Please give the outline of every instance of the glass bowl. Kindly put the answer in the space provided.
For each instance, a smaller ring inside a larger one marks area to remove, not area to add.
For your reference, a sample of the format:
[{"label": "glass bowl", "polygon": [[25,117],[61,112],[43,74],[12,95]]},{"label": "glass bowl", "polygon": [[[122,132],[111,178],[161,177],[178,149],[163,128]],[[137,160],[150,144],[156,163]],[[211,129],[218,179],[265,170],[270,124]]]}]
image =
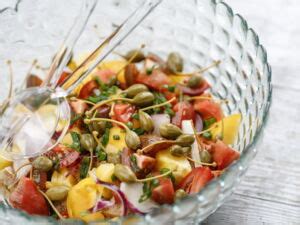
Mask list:
[{"label": "glass bowl", "polygon": [[[229,167],[221,177],[212,181],[198,195],[190,196],[171,206],[167,205],[161,207],[146,216],[135,216],[123,218],[112,221],[101,221],[90,224],[195,224],[200,222],[215,211],[233,191],[257,152],[262,135],[271,102],[272,91],[271,80],[271,70],[267,60],[267,54],[257,35],[240,15],[234,14],[231,8],[224,2],[211,0],[193,0],[184,2],[180,0],[165,0],[115,51],[121,53],[130,49],[139,47],[142,43],[146,45],[146,50],[157,53],[163,58],[171,51],[176,51],[183,55],[185,62],[185,70],[190,71],[206,66],[216,60],[223,61],[218,68],[214,68],[203,74],[211,84],[213,95],[219,98],[228,99],[230,103],[223,106],[226,114],[238,112],[242,114],[242,121],[237,140],[233,147],[241,152],[241,158]],[[37,58],[40,66],[32,71],[42,77],[44,68],[48,67],[54,54],[81,7],[82,1],[38,0],[28,0],[16,1],[16,5],[4,6],[6,2],[12,5],[11,1],[5,0],[1,2],[0,19],[0,65],[5,75],[5,60],[10,59],[13,63],[16,87],[20,86],[32,61]],[[74,51],[74,56],[78,56],[93,49],[119,24],[137,7],[141,0],[105,0],[100,1]],[[58,222],[50,217],[43,217],[31,216],[2,204],[0,208],[0,224],[85,224],[81,221],[67,220]],[[7,84],[6,76],[0,76],[1,84]],[[5,96],[5,88],[1,88],[0,96]],[[110,57],[115,58],[113,53]]]}]

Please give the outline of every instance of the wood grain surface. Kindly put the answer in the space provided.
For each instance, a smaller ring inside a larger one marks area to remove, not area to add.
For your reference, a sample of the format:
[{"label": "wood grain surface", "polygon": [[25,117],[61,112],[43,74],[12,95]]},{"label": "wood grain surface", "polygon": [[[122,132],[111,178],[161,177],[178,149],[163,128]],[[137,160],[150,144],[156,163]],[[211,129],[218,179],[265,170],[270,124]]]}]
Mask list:
[{"label": "wood grain surface", "polygon": [[232,7],[234,11],[240,14],[246,19],[248,23],[258,34],[262,43],[267,50],[269,61],[272,67],[273,73],[273,101],[263,143],[258,149],[259,151],[242,182],[229,200],[203,223],[216,225],[227,224],[300,224],[300,66],[299,62],[300,58],[300,0],[227,0],[226,2]]}]

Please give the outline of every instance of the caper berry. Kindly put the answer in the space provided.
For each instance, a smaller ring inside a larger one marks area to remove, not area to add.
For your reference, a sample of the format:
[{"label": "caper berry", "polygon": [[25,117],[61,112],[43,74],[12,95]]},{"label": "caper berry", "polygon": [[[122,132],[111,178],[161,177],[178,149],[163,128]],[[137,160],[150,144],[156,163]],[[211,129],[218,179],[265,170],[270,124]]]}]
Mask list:
[{"label": "caper berry", "polygon": [[194,143],[195,139],[193,135],[185,134],[183,134],[179,136],[176,140],[177,144],[183,147],[188,147]]},{"label": "caper berry", "polygon": [[133,104],[138,106],[140,107],[144,107],[152,105],[155,98],[153,94],[151,92],[145,91],[147,92],[141,92],[136,95],[132,100],[132,102]]},{"label": "caper berry", "polygon": [[182,134],[182,130],[176,126],[170,123],[168,124],[163,124],[159,127],[160,135],[165,138],[170,139],[175,139]]},{"label": "caper berry", "polygon": [[87,133],[88,134],[82,134],[80,140],[81,145],[84,149],[89,151],[93,151],[94,148],[96,148],[96,143],[93,136],[92,135]]},{"label": "caper berry", "polygon": [[125,140],[126,144],[129,148],[134,150],[138,149],[139,145],[140,147],[141,142],[139,136],[134,132],[130,130],[128,130],[127,132],[126,130]]},{"label": "caper berry", "polygon": [[200,151],[200,156],[201,162],[206,163],[212,163],[213,159],[212,161],[212,157],[211,155],[208,151],[204,149],[205,150]]},{"label": "caper berry", "polygon": [[178,189],[175,193],[175,200],[178,200],[183,198],[187,196],[187,193],[182,189]]},{"label": "caper berry", "polygon": [[170,153],[174,156],[179,156],[177,157],[182,156],[184,155],[184,153],[182,147],[178,145],[174,145],[170,147]]},{"label": "caper berry", "polygon": [[40,156],[38,157],[32,162],[32,166],[36,169],[38,169],[38,170],[46,172],[52,169],[53,165],[52,159],[51,161],[48,157],[44,156]]},{"label": "caper berry", "polygon": [[176,52],[173,52],[168,55],[167,63],[167,67],[170,72],[175,73],[182,72],[183,68],[183,59],[180,55],[180,54]]},{"label": "caper berry", "polygon": [[127,97],[132,98],[136,96],[138,94],[142,92],[145,92],[149,90],[147,86],[143,84],[135,84],[133,85],[132,85],[128,88],[127,88],[125,92],[127,96]]},{"label": "caper berry", "polygon": [[147,132],[149,132],[153,130],[154,129],[154,125],[152,119],[150,115],[140,110],[139,111],[139,115],[140,127]]},{"label": "caper berry", "polygon": [[191,146],[187,146],[189,147],[182,147],[182,152],[183,150],[184,155],[186,155],[191,152]]},{"label": "caper berry", "polygon": [[133,172],[129,167],[124,165],[118,164],[116,164],[114,170],[114,175],[122,182],[135,182],[137,179],[136,175]]},{"label": "caper berry", "polygon": [[49,188],[46,192],[46,194],[49,198],[50,200],[55,201],[59,201],[63,200],[67,197],[69,189],[69,187],[65,186],[56,186]]},{"label": "caper berry", "polygon": [[199,87],[199,85],[203,82],[203,78],[199,76],[195,75],[193,76],[188,80],[187,85],[187,86],[191,88],[195,88]]},{"label": "caper berry", "polygon": [[103,134],[105,131],[106,126],[106,122],[102,121],[92,121],[88,126],[88,127],[90,131],[90,132],[97,131],[98,133],[99,134]]},{"label": "caper berry", "polygon": [[127,53],[124,57],[127,61],[132,60],[130,61],[134,63],[143,61],[145,58],[145,56],[142,51],[138,49],[133,49],[135,50],[132,50],[128,52]]}]

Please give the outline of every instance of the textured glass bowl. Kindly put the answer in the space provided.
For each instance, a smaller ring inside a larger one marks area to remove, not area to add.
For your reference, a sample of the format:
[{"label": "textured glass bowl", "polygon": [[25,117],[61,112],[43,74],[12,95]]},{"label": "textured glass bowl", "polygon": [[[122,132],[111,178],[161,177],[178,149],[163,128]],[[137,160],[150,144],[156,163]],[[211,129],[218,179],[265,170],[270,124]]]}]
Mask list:
[{"label": "textured glass bowl", "polygon": [[[221,177],[211,182],[198,194],[187,198],[171,206],[164,206],[143,217],[135,216],[108,222],[98,222],[93,224],[195,224],[203,220],[217,209],[232,192],[257,152],[262,135],[271,101],[271,71],[267,61],[266,50],[260,45],[258,37],[241,16],[234,14],[229,6],[222,2],[210,0],[165,0],[128,38],[116,51],[121,53],[146,43],[147,49],[164,57],[171,51],[181,52],[185,60],[185,70],[192,71],[199,67],[207,66],[215,60],[223,61],[218,68],[214,68],[204,74],[212,86],[212,92],[216,97],[230,100],[228,104],[224,105],[224,111],[228,114],[238,112],[242,114],[242,121],[237,140],[233,147],[241,152],[241,158],[227,169]],[[74,0],[67,1],[53,0],[20,0],[17,4],[0,11],[0,68],[4,71],[4,60],[12,59],[15,71],[16,85],[20,84],[31,61],[36,58],[43,67],[47,67],[64,36],[71,25],[81,6],[82,2]],[[95,13],[92,17],[74,52],[75,56],[92,49],[120,23],[142,1],[138,0],[104,0],[99,2]],[[84,224],[80,221],[68,220],[58,222],[50,218],[31,216],[13,209],[2,206],[0,210],[0,224]],[[1,84],[6,84],[5,76],[1,76]],[[5,88],[1,88],[1,96],[5,96]],[[1,0],[1,7],[6,2],[13,3],[7,0]],[[34,71],[41,75],[41,70]]]}]

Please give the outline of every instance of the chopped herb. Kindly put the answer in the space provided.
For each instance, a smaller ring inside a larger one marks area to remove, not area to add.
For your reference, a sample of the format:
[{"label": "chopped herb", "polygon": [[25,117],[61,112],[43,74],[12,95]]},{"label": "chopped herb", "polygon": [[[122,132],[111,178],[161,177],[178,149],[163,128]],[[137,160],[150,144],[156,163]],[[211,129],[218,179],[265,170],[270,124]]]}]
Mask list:
[{"label": "chopped herb", "polygon": [[132,116],[132,118],[138,120],[139,119],[139,115],[136,113],[135,112]]},{"label": "chopped herb", "polygon": [[72,125],[77,121],[82,118],[82,115],[81,114],[77,114],[71,119],[70,124],[71,125]]},{"label": "chopped herb", "polygon": [[108,96],[105,96],[101,94],[102,95],[96,96],[90,96],[86,99],[89,101],[93,103],[97,103],[101,101],[109,99],[108,98]]},{"label": "chopped herb", "polygon": [[130,164],[133,171],[133,172],[137,172],[140,171],[139,166],[138,168],[136,156],[132,155],[131,154],[130,159],[131,163]]},{"label": "chopped herb", "polygon": [[[166,173],[170,171],[170,169],[166,168],[162,168],[160,171],[161,175],[162,174]],[[170,173],[167,177],[169,177],[174,184],[175,182],[175,178],[173,174],[174,173]]]},{"label": "chopped herb", "polygon": [[168,116],[172,117],[176,114],[175,113],[172,109],[168,107],[168,109],[167,107],[164,111],[164,113],[170,115]]},{"label": "chopped herb", "polygon": [[84,179],[87,176],[89,165],[90,160],[89,157],[85,156],[86,157],[83,157],[80,167],[80,179]]},{"label": "chopped herb", "polygon": [[131,129],[133,127],[133,123],[129,121],[129,122],[126,123],[127,127]]},{"label": "chopped herb", "polygon": [[175,91],[175,86],[168,86],[168,91],[173,92]]},{"label": "chopped herb", "polygon": [[210,131],[206,131],[208,132],[203,133],[203,137],[207,139],[212,139],[212,133]]},{"label": "chopped herb", "polygon": [[146,130],[144,130],[141,128],[134,128],[132,129],[136,134],[140,135],[143,135],[145,131]]},{"label": "chopped herb", "polygon": [[109,140],[109,135],[110,129],[108,128],[106,128],[104,133],[101,139],[101,143],[104,145],[102,146],[106,146],[108,144]]},{"label": "chopped herb", "polygon": [[113,139],[116,140],[120,140],[120,136],[118,135],[113,135]]},{"label": "chopped herb", "polygon": [[80,138],[80,134],[79,134],[75,132],[71,132],[70,135],[71,133],[72,141],[73,141],[71,145],[69,147],[75,150],[80,152],[81,150]]},{"label": "chopped herb", "polygon": [[111,179],[113,182],[118,180],[116,176],[113,174],[111,177]]},{"label": "chopped herb", "polygon": [[204,126],[204,130],[209,128],[210,126],[216,122],[217,122],[215,118],[213,117],[208,119],[207,119],[203,121]]},{"label": "chopped herb", "polygon": [[105,151],[101,148],[102,147],[98,145],[95,151],[95,155],[96,155],[98,160],[101,161],[103,161],[107,159],[107,155]]},{"label": "chopped herb", "polygon": [[152,190],[159,185],[159,181],[156,179],[152,180],[148,182],[145,182],[143,186],[143,193],[140,197],[139,199],[139,203],[143,202],[150,198],[152,193]]},{"label": "chopped herb", "polygon": [[146,70],[146,74],[149,75],[151,75],[153,71],[153,69],[156,67],[154,66],[150,67],[152,68],[147,68]]}]

